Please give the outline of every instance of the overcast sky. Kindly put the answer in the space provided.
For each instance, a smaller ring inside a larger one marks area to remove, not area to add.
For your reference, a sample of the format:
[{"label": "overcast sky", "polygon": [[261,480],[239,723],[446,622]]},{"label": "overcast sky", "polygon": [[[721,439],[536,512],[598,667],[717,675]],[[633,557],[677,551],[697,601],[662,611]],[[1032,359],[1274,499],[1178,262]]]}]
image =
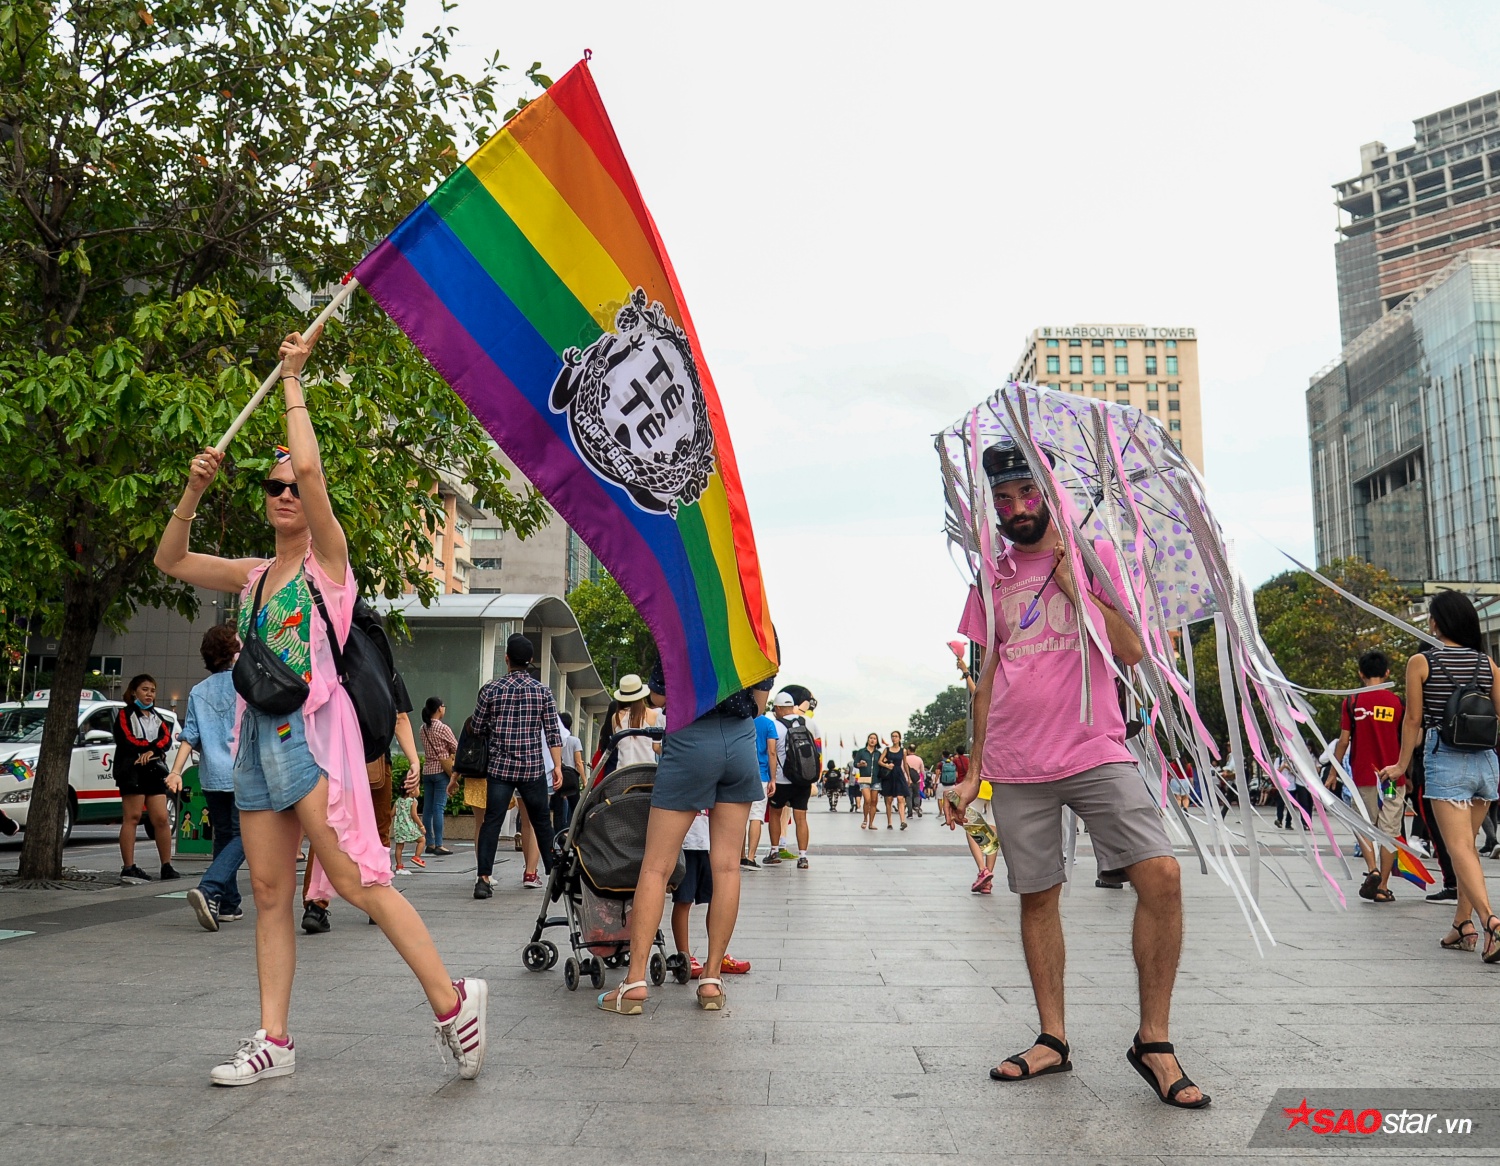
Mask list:
[{"label": "overcast sky", "polygon": [[966,591],[941,537],[942,498],[932,435],[1002,383],[1031,328],[1043,323],[1100,322],[1195,326],[1199,331],[1207,480],[1213,504],[1252,583],[1283,569],[1277,549],[1313,554],[1303,395],[1310,375],[1338,354],[1332,183],[1357,174],[1362,142],[1410,143],[1412,119],[1500,87],[1500,5],[1490,2],[1263,0],[1255,5],[1072,3],[653,4],[466,0],[445,18],[434,1],[415,0],[413,24],[456,23],[460,66],[495,52],[518,69],[538,59],[555,77],[592,48],[591,70],[674,262],[722,397],[744,477],[785,658],[782,676],[814,690],[824,735],[849,746],[871,728],[886,734],[954,678],[950,640]]}]

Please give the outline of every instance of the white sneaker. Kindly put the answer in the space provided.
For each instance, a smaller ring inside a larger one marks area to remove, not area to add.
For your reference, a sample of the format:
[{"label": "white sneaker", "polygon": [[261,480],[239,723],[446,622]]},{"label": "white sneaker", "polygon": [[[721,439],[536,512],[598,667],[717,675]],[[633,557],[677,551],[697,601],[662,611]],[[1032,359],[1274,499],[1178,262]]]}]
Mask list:
[{"label": "white sneaker", "polygon": [[229,1086],[247,1085],[262,1078],[289,1075],[295,1072],[295,1052],[291,1041],[285,1046],[274,1044],[267,1039],[266,1030],[256,1030],[252,1037],[241,1041],[238,1049],[230,1060],[214,1067],[211,1073],[211,1080],[214,1085]]},{"label": "white sneaker", "polygon": [[454,983],[460,1002],[458,1012],[447,1020],[435,1020],[438,1038],[453,1053],[459,1068],[459,1076],[463,1079],[475,1079],[482,1069],[486,1045],[487,982],[482,979],[464,978]]}]

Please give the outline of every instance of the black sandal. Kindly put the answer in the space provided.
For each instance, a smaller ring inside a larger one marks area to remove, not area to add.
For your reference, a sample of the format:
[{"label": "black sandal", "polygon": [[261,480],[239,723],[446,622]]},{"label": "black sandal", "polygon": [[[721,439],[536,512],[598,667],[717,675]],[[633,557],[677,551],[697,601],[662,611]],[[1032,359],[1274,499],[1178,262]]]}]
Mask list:
[{"label": "black sandal", "polygon": [[1126,1059],[1151,1086],[1161,1102],[1173,1107],[1187,1109],[1198,1109],[1210,1105],[1211,1097],[1204,1095],[1194,1102],[1177,1101],[1177,1094],[1188,1088],[1197,1086],[1185,1073],[1163,1093],[1153,1070],[1143,1060],[1144,1055],[1163,1054],[1175,1056],[1175,1048],[1171,1042],[1153,1042],[1143,1043],[1138,1032],[1134,1039],[1133,1046],[1126,1054]]},{"label": "black sandal", "polygon": [[1396,901],[1396,897],[1389,889],[1377,887],[1372,896],[1372,901],[1379,903],[1386,903]]},{"label": "black sandal", "polygon": [[1493,964],[1500,961],[1500,926],[1491,926],[1491,921],[1500,925],[1500,918],[1492,913],[1486,923],[1485,931],[1486,937],[1486,949],[1482,955],[1482,961],[1487,964]]},{"label": "black sandal", "polygon": [[1070,1057],[1070,1048],[1067,1042],[1044,1032],[1038,1035],[1033,1045],[1047,1048],[1057,1053],[1063,1058],[1060,1063],[1033,1071],[1024,1058],[1023,1052],[1005,1059],[1001,1064],[1014,1064],[1021,1070],[1019,1074],[1013,1076],[1002,1073],[998,1067],[991,1068],[989,1076],[993,1080],[1004,1082],[1014,1082],[1056,1073],[1072,1072]]}]

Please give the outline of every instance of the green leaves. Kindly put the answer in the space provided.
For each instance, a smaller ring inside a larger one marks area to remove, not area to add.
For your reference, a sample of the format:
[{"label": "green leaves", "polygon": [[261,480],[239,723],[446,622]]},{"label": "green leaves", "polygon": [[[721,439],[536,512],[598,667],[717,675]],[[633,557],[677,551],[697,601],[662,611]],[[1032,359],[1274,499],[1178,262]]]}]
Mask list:
[{"label": "green leaves", "polygon": [[[453,169],[492,115],[502,63],[494,58],[473,78],[448,71],[450,27],[408,36],[403,0],[158,0],[19,0],[0,4],[0,121],[9,128],[6,180],[0,184],[0,247],[13,260],[0,271],[0,609],[42,613],[53,630],[69,619],[121,621],[142,603],[192,611],[197,596],[148,567],[194,450],[216,440],[273,363],[282,336],[307,324],[306,290],[329,286]],[[426,362],[371,303],[356,299],[319,344],[306,389],[336,508],[347,530],[355,570],[367,592],[435,591],[420,565],[442,513],[434,492],[441,471],[471,484],[478,502],[522,534],[546,522],[547,509],[532,491],[513,491],[484,431]],[[197,549],[232,555],[264,553],[271,545],[258,483],[285,434],[279,399],[272,395],[232,446],[222,476],[203,501],[193,535]],[[535,63],[526,75],[534,88],[550,83]]]},{"label": "green leaves", "polygon": [[[1288,680],[1309,688],[1344,689],[1359,686],[1356,664],[1360,655],[1371,649],[1383,650],[1391,660],[1392,678],[1400,682],[1408,655],[1418,646],[1415,638],[1403,636],[1395,627],[1363,612],[1301,571],[1289,571],[1273,577],[1255,591],[1255,609],[1263,638]],[[1388,573],[1364,561],[1352,558],[1334,561],[1321,569],[1328,577],[1366,601],[1404,620],[1413,595]],[[1193,645],[1198,710],[1206,725],[1222,743],[1226,737],[1213,624],[1202,624],[1195,630]],[[1323,734],[1337,736],[1339,696],[1309,696]]]},{"label": "green leaves", "polygon": [[647,627],[616,581],[606,573],[598,581],[583,581],[566,597],[576,616],[589,651],[603,677],[607,682],[632,673],[646,678],[657,657],[656,645]]}]

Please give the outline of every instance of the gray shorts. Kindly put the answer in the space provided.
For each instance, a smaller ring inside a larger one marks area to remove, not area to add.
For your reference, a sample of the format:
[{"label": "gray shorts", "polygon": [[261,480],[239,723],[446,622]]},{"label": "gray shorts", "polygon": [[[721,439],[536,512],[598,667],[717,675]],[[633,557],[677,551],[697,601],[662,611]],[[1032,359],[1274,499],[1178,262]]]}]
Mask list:
[{"label": "gray shorts", "polygon": [[667,734],[662,747],[651,800],[652,807],[678,811],[699,811],[723,803],[753,803],[767,796],[756,754],[754,720],[709,714]]},{"label": "gray shorts", "polygon": [[992,808],[1011,892],[1025,894],[1045,891],[1064,882],[1062,808],[1068,806],[1086,823],[1099,870],[1119,870],[1149,858],[1170,856],[1174,853],[1165,831],[1161,813],[1135,764],[1107,763],[1060,780],[1031,783],[993,783]]}]

